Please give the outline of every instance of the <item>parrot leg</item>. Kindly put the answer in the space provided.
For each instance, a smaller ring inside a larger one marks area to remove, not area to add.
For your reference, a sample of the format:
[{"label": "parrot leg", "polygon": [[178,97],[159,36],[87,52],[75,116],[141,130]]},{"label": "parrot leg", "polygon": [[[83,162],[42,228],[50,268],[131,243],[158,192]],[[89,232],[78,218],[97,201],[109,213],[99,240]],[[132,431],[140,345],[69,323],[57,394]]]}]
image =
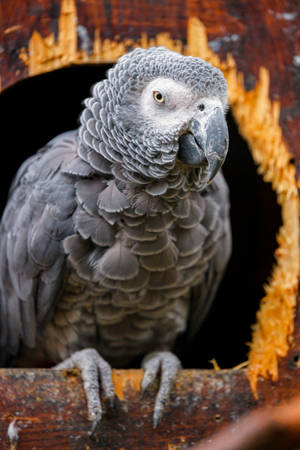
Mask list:
[{"label": "parrot leg", "polygon": [[180,360],[172,353],[168,351],[157,351],[149,354],[142,360],[142,367],[145,371],[142,383],[142,394],[146,391],[151,383],[156,379],[159,372],[160,374],[160,383],[158,392],[155,401],[153,419],[153,425],[155,429],[160,422],[163,412],[163,407],[169,397],[170,391],[178,371],[181,367]]},{"label": "parrot leg", "polygon": [[88,410],[89,416],[92,421],[92,426],[89,434],[92,435],[101,420],[102,414],[102,409],[99,390],[99,374],[100,376],[101,386],[109,405],[113,407],[115,394],[112,379],[112,371],[110,366],[99,354],[94,348],[88,348],[83,350],[73,353],[71,357],[60,363],[54,367],[55,370],[66,369],[72,369],[77,368],[81,370],[81,376],[87,400]]}]

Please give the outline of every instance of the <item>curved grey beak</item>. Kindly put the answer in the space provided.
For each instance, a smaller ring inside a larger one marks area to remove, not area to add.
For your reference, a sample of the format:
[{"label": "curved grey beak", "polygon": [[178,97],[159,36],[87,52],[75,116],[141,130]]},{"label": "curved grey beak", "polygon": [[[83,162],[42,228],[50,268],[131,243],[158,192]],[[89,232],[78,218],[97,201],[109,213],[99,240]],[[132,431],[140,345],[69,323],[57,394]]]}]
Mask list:
[{"label": "curved grey beak", "polygon": [[212,180],[222,165],[227,155],[229,139],[227,126],[223,111],[219,108],[215,108],[207,117],[203,117],[202,121],[193,120],[188,131],[179,138],[179,150],[177,156],[179,160],[188,165],[195,167],[206,167],[208,174],[208,182]]}]

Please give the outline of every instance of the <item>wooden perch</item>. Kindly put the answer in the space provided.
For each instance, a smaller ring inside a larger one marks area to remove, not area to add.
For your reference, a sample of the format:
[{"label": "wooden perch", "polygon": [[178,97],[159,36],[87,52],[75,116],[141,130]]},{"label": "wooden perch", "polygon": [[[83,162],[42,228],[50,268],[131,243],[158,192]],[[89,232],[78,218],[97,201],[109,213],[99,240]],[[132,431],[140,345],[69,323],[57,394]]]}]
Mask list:
[{"label": "wooden perch", "polygon": [[[203,439],[210,437],[222,427],[231,423],[246,436],[250,429],[244,419],[240,424],[239,419],[243,414],[266,402],[269,408],[295,395],[300,390],[300,380],[295,382],[288,377],[274,389],[267,382],[262,386],[260,400],[256,402],[251,391],[245,370],[222,370],[218,371],[182,370],[178,376],[162,420],[154,431],[152,423],[153,406],[157,384],[142,398],[140,389],[143,372],[139,370],[113,370],[116,398],[115,407],[111,410],[104,404],[104,416],[92,440],[88,434],[91,424],[87,416],[86,402],[81,380],[76,371],[57,371],[46,369],[0,369],[0,448],[4,450],[43,449],[127,449],[186,449]],[[257,432],[272,430],[274,420],[285,418],[284,433],[288,426],[295,431],[299,423],[295,412],[295,422],[292,422],[293,413],[288,417],[288,408],[282,418],[280,411],[272,416],[268,413],[267,419],[262,420],[254,418],[251,423]],[[297,407],[300,412],[299,401]]]},{"label": "wooden perch", "polygon": [[169,402],[165,408],[165,413],[159,426],[154,431],[152,423],[153,405],[157,385],[142,398],[140,388],[143,371],[139,370],[113,370],[113,376],[116,394],[116,407],[112,411],[105,407],[102,421],[92,440],[88,435],[91,425],[87,416],[86,402],[80,378],[75,371],[66,372],[43,369],[0,369],[0,449],[77,449],[154,449],[176,449],[187,448],[218,428],[256,405],[250,390],[245,372],[184,370],[179,373]]}]

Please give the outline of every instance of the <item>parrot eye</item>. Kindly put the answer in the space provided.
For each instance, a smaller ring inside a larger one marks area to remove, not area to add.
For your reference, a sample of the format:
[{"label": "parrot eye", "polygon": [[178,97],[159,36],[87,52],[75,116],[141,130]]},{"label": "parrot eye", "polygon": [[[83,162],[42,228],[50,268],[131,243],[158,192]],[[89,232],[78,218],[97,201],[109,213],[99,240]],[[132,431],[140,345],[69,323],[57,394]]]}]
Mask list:
[{"label": "parrot eye", "polygon": [[153,91],[153,97],[156,102],[161,104],[165,102],[165,99],[163,95],[160,91]]},{"label": "parrot eye", "polygon": [[198,107],[200,111],[203,111],[205,109],[205,105],[204,104],[200,104]]}]

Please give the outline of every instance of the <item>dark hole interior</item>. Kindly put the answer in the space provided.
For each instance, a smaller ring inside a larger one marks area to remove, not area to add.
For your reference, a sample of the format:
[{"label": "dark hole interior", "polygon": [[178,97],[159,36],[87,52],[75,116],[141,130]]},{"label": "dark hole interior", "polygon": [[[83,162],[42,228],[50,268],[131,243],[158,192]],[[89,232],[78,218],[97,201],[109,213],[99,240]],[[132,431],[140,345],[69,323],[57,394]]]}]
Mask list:
[{"label": "dark hole interior", "polygon": [[[281,223],[281,212],[270,184],[265,183],[258,174],[246,142],[240,135],[231,113],[228,113],[228,120],[230,139],[229,155],[224,166],[224,173],[230,188],[233,237],[233,254],[217,297],[211,310],[196,339],[184,347],[180,352],[184,367],[211,368],[210,359],[215,358],[221,367],[231,367],[246,359],[248,350],[246,343],[251,340],[251,327],[254,323],[259,301],[263,295],[263,285],[270,275],[274,261],[273,254],[276,247],[276,234]],[[0,204],[1,212],[4,208],[10,183],[20,164],[49,140],[60,133],[77,127],[83,99],[89,95],[91,85],[105,77],[109,65],[87,65],[71,67],[24,80],[3,92],[0,97],[0,108],[3,114],[1,132],[3,157]]]}]

